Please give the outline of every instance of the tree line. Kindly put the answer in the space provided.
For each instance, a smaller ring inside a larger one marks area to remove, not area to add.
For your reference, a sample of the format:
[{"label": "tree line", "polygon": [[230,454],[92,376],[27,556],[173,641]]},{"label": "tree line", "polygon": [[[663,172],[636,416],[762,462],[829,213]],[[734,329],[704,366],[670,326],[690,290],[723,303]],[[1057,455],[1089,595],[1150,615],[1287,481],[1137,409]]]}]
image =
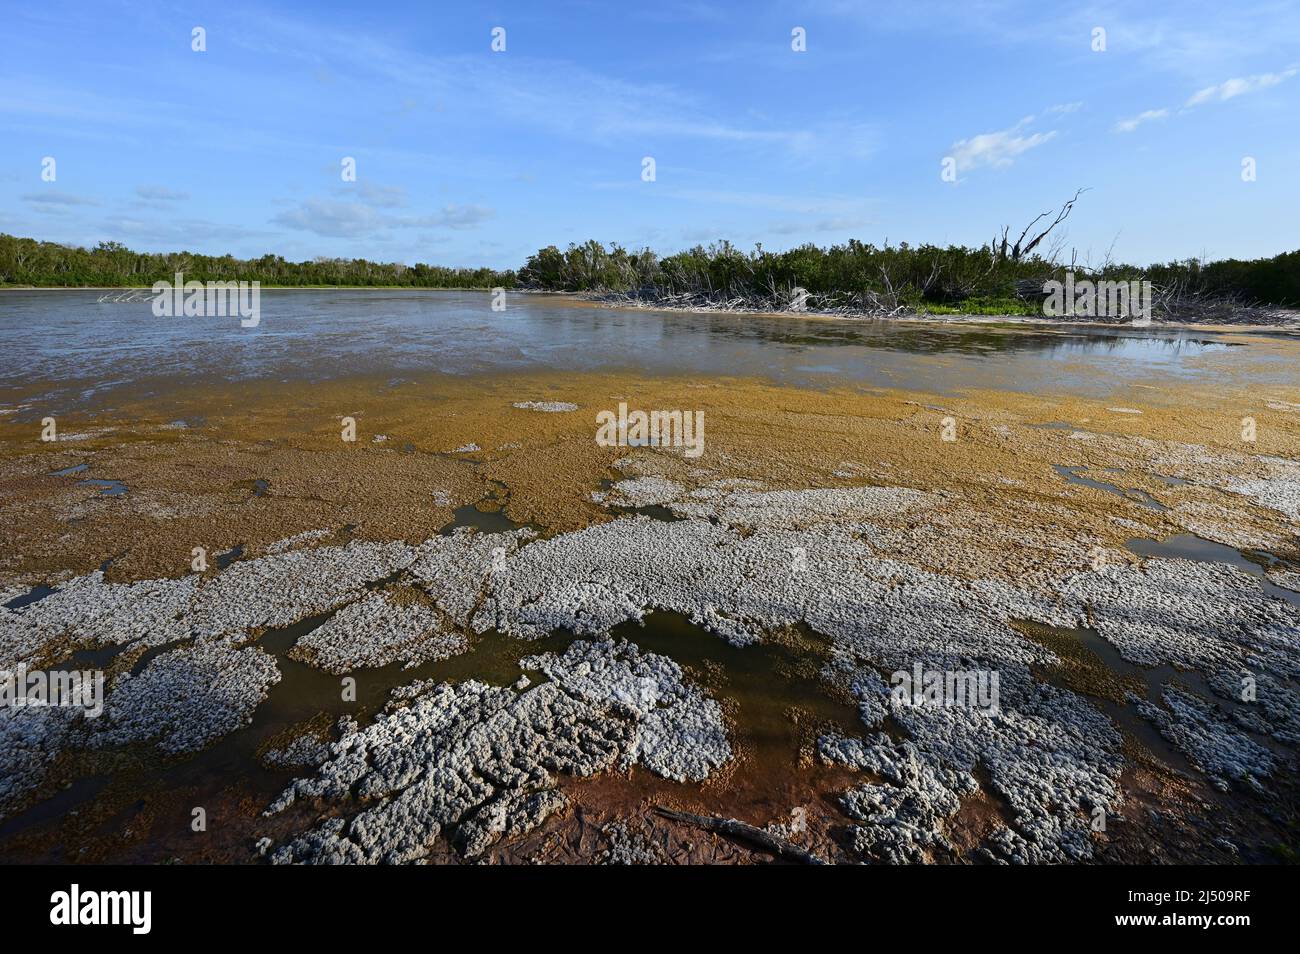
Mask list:
[{"label": "tree line", "polygon": [[854,240],[824,248],[809,243],[785,251],[743,250],[724,240],[662,257],[651,249],[631,250],[594,241],[538,249],[518,271],[373,262],[363,259],[318,258],[297,263],[270,254],[251,260],[186,252],[143,253],[112,241],[84,248],[0,234],[0,285],[145,287],[183,272],[187,281],[259,281],[268,286],[367,286],[488,289],[497,287],[612,294],[630,299],[781,308],[805,294],[811,307],[856,306],[932,310],[1035,311],[1043,284],[1072,270],[1096,280],[1149,280],[1166,295],[1193,302],[1229,300],[1245,305],[1300,307],[1300,250],[1256,260],[1183,261],[1142,267],[1106,262],[1093,268],[1062,262],[1058,253],[1011,256],[995,240],[982,247],[889,244],[878,246]]},{"label": "tree line", "polygon": [[157,253],[136,252],[117,242],[102,242],[90,249],[0,234],[0,285],[146,287],[159,280],[173,281],[176,273],[182,271],[187,281],[257,281],[270,286],[371,286],[457,288],[514,287],[515,273],[484,268],[451,268],[426,264],[378,263],[363,259],[321,258],[295,263],[271,253],[255,259],[203,255],[189,252]]},{"label": "tree line", "polygon": [[517,274],[521,287],[566,291],[615,292],[646,300],[689,299],[778,303],[793,299],[801,290],[829,305],[882,302],[931,310],[1008,308],[1030,312],[1036,309],[1044,282],[1063,279],[1068,270],[1095,280],[1123,281],[1148,280],[1168,296],[1229,300],[1245,305],[1300,306],[1300,250],[1258,260],[1185,261],[1142,267],[1109,262],[1091,268],[1037,255],[1011,257],[995,242],[980,248],[903,244],[878,246],[853,240],[825,248],[808,243],[785,251],[742,250],[724,241],[659,258],[652,250],[629,251],[616,244],[607,247],[596,241],[570,245],[565,251],[550,245],[531,256]]}]

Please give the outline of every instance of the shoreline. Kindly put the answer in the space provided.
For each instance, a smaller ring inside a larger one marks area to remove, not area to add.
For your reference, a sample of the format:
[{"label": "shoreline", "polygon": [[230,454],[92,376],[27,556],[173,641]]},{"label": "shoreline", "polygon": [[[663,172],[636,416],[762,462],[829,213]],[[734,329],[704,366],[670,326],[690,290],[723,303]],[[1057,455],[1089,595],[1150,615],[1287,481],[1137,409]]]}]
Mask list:
[{"label": "shoreline", "polygon": [[1098,328],[1139,331],[1177,330],[1230,331],[1300,332],[1300,310],[1278,309],[1295,316],[1280,323],[1258,323],[1243,321],[1225,323],[1156,321],[1141,325],[1131,323],[1088,320],[1068,320],[1020,314],[991,315],[964,313],[947,314],[912,312],[886,316],[863,313],[852,314],[801,310],[772,311],[728,308],[694,305],[684,306],[626,301],[606,301],[597,296],[585,297],[580,293],[541,292],[534,294],[550,294],[567,297],[576,302],[619,310],[675,312],[691,314],[795,318],[811,318],[851,322],[882,322],[903,324],[942,325],[1019,325],[1048,328]]},{"label": "shoreline", "polygon": [[[686,306],[648,302],[608,301],[595,294],[509,287],[507,295],[519,294],[534,297],[550,297],[580,306],[633,312],[640,311],[709,315],[798,319],[850,322],[877,322],[924,325],[1012,325],[1051,329],[1089,328],[1149,332],[1164,330],[1192,330],[1209,332],[1270,333],[1300,334],[1300,310],[1278,309],[1281,313],[1295,316],[1278,322],[1260,323],[1246,321],[1226,322],[1153,321],[1146,325],[1090,320],[1067,320],[1020,314],[991,315],[964,313],[945,314],[912,312],[889,316],[820,312],[813,310],[752,310],[692,305]],[[361,285],[294,285],[284,286],[261,284],[262,291],[328,291],[419,292],[472,292],[491,294],[492,288]],[[0,285],[0,292],[122,291],[149,288],[142,285],[103,286],[28,286]]]}]

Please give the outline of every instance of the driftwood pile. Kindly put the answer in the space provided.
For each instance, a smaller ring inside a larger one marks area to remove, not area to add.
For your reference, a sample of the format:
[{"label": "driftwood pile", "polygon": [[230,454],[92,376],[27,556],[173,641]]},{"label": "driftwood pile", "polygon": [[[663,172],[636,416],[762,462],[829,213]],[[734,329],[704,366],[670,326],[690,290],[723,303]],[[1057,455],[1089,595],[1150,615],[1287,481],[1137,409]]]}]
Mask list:
[{"label": "driftwood pile", "polygon": [[628,292],[596,292],[583,295],[586,299],[623,307],[704,312],[795,313],[848,318],[892,318],[903,317],[914,312],[891,296],[872,292],[839,295],[797,294],[788,296],[756,295],[723,297],[704,293],[668,293],[651,290]]}]

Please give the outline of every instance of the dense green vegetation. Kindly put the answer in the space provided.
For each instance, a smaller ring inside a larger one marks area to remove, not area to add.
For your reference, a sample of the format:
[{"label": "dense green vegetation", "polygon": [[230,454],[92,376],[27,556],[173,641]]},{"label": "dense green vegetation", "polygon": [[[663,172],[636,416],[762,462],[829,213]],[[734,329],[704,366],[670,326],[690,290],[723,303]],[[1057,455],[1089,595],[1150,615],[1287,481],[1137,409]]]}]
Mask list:
[{"label": "dense green vegetation", "polygon": [[[1013,257],[994,243],[980,248],[895,245],[880,247],[855,241],[823,248],[809,244],[781,252],[741,250],[725,241],[661,257],[649,249],[635,251],[591,241],[561,249],[551,245],[530,256],[520,272],[321,258],[295,263],[273,255],[248,260],[183,252],[162,254],[134,252],[115,242],[84,249],[0,234],[0,285],[144,287],[182,271],[187,280],[255,280],[269,286],[375,286],[453,288],[519,287],[556,291],[610,293],[645,300],[785,308],[804,290],[809,308],[917,309],[938,312],[1001,313],[1038,311],[1043,281],[1063,278],[1067,266],[1038,256]],[[1109,263],[1087,273],[1090,278],[1123,281],[1143,278],[1151,280],[1166,301],[1230,300],[1243,303],[1300,307],[1300,250],[1261,260],[1187,261],[1143,268]]]},{"label": "dense green vegetation", "polygon": [[500,272],[485,268],[457,269],[423,264],[377,263],[361,259],[319,259],[295,263],[274,254],[245,260],[229,256],[209,256],[185,252],[159,254],[135,252],[118,243],[109,242],[87,249],[0,234],[0,285],[146,287],[160,280],[172,281],[177,272],[183,272],[187,281],[258,281],[269,286],[386,286],[448,288],[471,288],[512,287],[515,283],[513,271]]},{"label": "dense green vegetation", "polygon": [[1017,280],[1031,280],[1043,272],[1042,263],[995,260],[986,249],[902,245],[880,248],[854,241],[824,249],[810,244],[779,253],[757,248],[747,253],[726,242],[700,246],[660,259],[651,251],[629,252],[615,244],[608,250],[595,241],[571,246],[563,253],[552,245],[531,256],[518,275],[523,286],[574,291],[610,290],[648,299],[683,297],[721,302],[741,299],[747,303],[784,306],[800,288],[810,294],[809,306],[871,304],[911,306],[952,304],[974,298],[1013,298]]},{"label": "dense green vegetation", "polygon": [[1183,282],[1187,287],[1200,290],[1210,296],[1235,296],[1246,301],[1300,308],[1300,249],[1265,259],[1247,260],[1230,259],[1203,263],[1196,260],[1149,267],[1145,271],[1145,276],[1158,286],[1170,286]]},{"label": "dense green vegetation", "polygon": [[[871,305],[973,313],[1037,312],[1043,281],[1063,280],[1068,266],[1033,255],[1018,259],[1000,253],[996,247],[878,246],[852,241],[826,248],[807,244],[784,252],[742,251],[726,242],[701,246],[660,259],[649,249],[635,252],[590,241],[562,251],[552,245],[531,256],[517,277],[521,286],[570,291],[614,291],[649,300],[679,297],[723,302],[738,299],[751,303],[787,303],[799,287],[814,296],[809,302],[833,306]],[[1145,268],[1111,263],[1093,270],[1075,269],[1077,277],[1120,281],[1148,279],[1169,298],[1232,299],[1241,303],[1300,306],[1300,255],[1299,251],[1255,261],[1179,262]]]}]

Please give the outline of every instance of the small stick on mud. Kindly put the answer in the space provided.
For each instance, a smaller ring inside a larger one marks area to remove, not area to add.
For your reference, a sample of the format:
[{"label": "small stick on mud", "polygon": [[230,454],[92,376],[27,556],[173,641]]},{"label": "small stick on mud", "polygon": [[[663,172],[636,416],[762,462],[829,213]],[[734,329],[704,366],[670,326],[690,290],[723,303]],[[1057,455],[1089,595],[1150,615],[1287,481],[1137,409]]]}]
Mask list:
[{"label": "small stick on mud", "polygon": [[735,819],[700,815],[672,810],[662,806],[654,806],[654,811],[661,816],[721,834],[748,841],[781,858],[799,863],[813,865],[823,865],[827,863],[817,856],[775,836],[764,830]]}]

